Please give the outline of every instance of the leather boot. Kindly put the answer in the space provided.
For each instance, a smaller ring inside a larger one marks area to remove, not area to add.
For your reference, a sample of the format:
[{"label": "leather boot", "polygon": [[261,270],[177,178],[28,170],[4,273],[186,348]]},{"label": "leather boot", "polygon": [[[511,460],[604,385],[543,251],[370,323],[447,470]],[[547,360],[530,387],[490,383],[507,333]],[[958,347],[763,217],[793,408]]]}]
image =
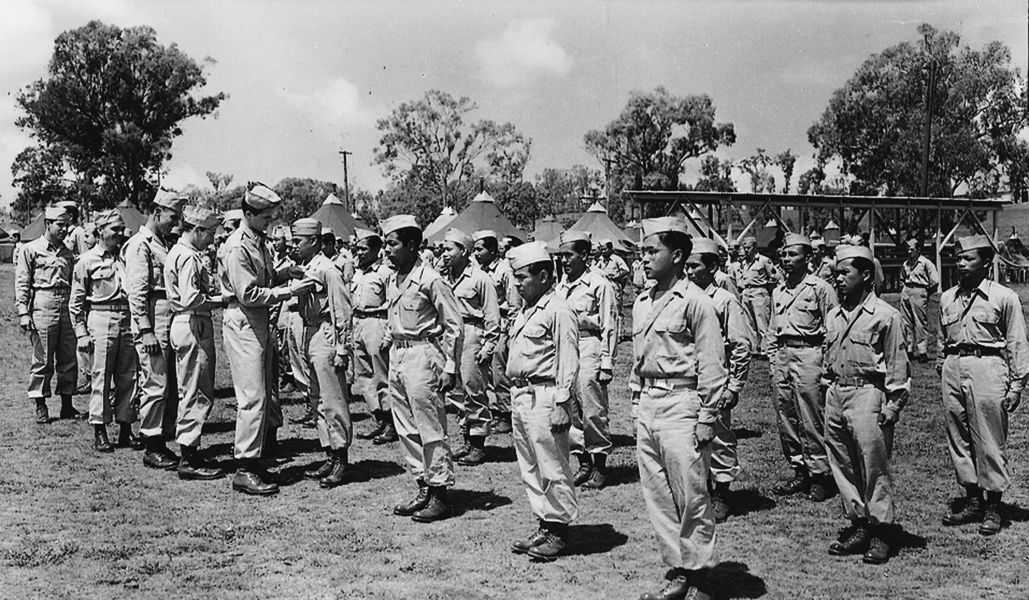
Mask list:
[{"label": "leather boot", "polygon": [[121,448],[129,448],[133,450],[139,450],[143,449],[143,440],[132,431],[131,423],[119,423],[119,435],[116,447]]},{"label": "leather boot", "polygon": [[162,440],[158,437],[148,436],[144,436],[144,444],[145,450],[143,458],[143,464],[150,468],[165,470],[175,469],[180,461],[167,448]]},{"label": "leather boot", "polygon": [[979,533],[984,536],[990,536],[995,535],[1000,532],[1003,524],[1002,518],[1000,513],[1001,503],[1001,492],[987,492],[987,499],[985,505],[983,520],[979,528]]},{"label": "leather boot", "polygon": [[808,494],[810,500],[817,503],[822,502],[833,496],[836,489],[834,479],[828,474],[823,474],[812,477],[811,484]]},{"label": "leather boot", "polygon": [[567,524],[556,523],[552,522],[544,522],[544,538],[542,542],[530,548],[527,553],[532,558],[540,561],[549,562],[555,560],[564,550],[567,544],[567,535],[568,528]]},{"label": "leather boot", "polygon": [[332,469],[333,468],[332,461],[333,456],[331,448],[325,448],[326,460],[319,463],[313,463],[309,468],[304,471],[303,476],[307,479],[313,479],[317,480],[327,476]]},{"label": "leather boot", "polygon": [[108,453],[115,451],[109,440],[106,425],[98,424],[94,424],[94,448],[97,452]]},{"label": "leather boot", "polygon": [[579,467],[573,478],[573,486],[580,486],[586,482],[592,475],[593,471],[592,458],[589,453],[584,452],[576,455],[579,463]]},{"label": "leather boot", "polygon": [[451,513],[450,509],[446,501],[447,488],[440,486],[429,486],[428,491],[428,499],[426,505],[411,516],[412,520],[422,523],[429,523],[445,519],[449,517]]},{"label": "leather boot", "polygon": [[497,433],[512,433],[511,412],[498,412],[496,416],[491,423],[492,432]]},{"label": "leather boot", "polygon": [[38,424],[48,424],[50,420],[48,409],[45,399],[36,399],[35,404],[35,416],[36,414],[35,422]]},{"label": "leather boot", "polygon": [[72,395],[62,395],[61,398],[62,403],[59,415],[59,419],[82,419],[86,417],[85,413],[83,413],[75,409],[72,403]]},{"label": "leather boot", "polygon": [[837,541],[830,545],[828,552],[830,555],[839,556],[856,554],[864,552],[869,546],[871,536],[868,523],[862,519],[853,523],[849,528],[845,529]]},{"label": "leather boot", "polygon": [[544,542],[545,541],[546,533],[542,521],[537,529],[537,530],[525,539],[519,540],[512,543],[512,550],[514,553],[523,554],[527,553],[530,549]]},{"label": "leather boot", "polygon": [[469,431],[466,427],[461,427],[462,443],[452,454],[452,459],[459,460],[469,453],[471,449],[471,438]]},{"label": "leather boot", "polygon": [[333,451],[333,455],[331,461],[332,468],[330,472],[320,480],[320,487],[330,489],[349,482],[353,481],[353,471],[349,465],[348,450],[346,448]]},{"label": "leather boot", "polygon": [[593,469],[591,475],[581,486],[592,489],[602,489],[606,484],[607,475],[606,472],[606,455],[602,454],[594,454],[591,459],[593,465]]},{"label": "leather boot", "polygon": [[211,480],[218,479],[224,476],[224,473],[219,469],[204,466],[197,453],[196,447],[186,446],[180,446],[181,457],[178,465],[177,472],[179,478],[183,480]]},{"label": "leather boot", "polygon": [[869,564],[882,564],[888,561],[890,555],[889,530],[889,526],[880,524],[873,527],[871,531],[871,539],[869,543],[868,548],[863,557],[863,562]]},{"label": "leather boot", "polygon": [[716,482],[712,491],[711,498],[714,516],[716,523],[721,523],[725,521],[731,513],[731,508],[729,503],[730,489],[730,483],[720,482]]},{"label": "leather boot", "polygon": [[487,456],[484,448],[485,436],[469,436],[469,449],[467,453],[458,460],[458,463],[465,466],[475,466],[483,464],[486,460]]},{"label": "leather boot", "polygon": [[417,495],[409,501],[405,503],[396,505],[393,511],[395,515],[402,516],[411,516],[426,506],[429,500],[428,495],[428,486],[420,479],[417,481],[419,488]]},{"label": "leather boot", "polygon": [[262,496],[273,495],[279,491],[278,485],[264,480],[258,472],[259,470],[256,460],[245,460],[241,465],[233,477],[232,488],[235,490],[246,494]]},{"label": "leather boot", "polygon": [[774,494],[781,496],[789,495],[806,492],[811,488],[811,481],[806,470],[801,469],[797,469],[792,479],[777,486],[773,490]]},{"label": "leather boot", "polygon": [[375,438],[382,434],[385,430],[386,422],[384,415],[384,411],[380,410],[376,410],[371,414],[375,422],[375,427],[371,430],[365,433],[361,433],[356,436],[360,439],[366,439],[370,440]]},{"label": "leather boot", "polygon": [[685,598],[691,586],[689,581],[688,574],[684,569],[678,568],[668,571],[665,576],[666,582],[663,588],[658,591],[645,593],[641,595],[640,600],[681,600]]},{"label": "leather boot", "polygon": [[947,526],[958,526],[971,523],[980,523],[983,519],[983,502],[981,496],[981,490],[975,486],[968,486],[966,489],[966,498],[959,510],[950,513],[943,517],[942,523]]},{"label": "leather boot", "polygon": [[373,444],[378,445],[382,445],[392,443],[399,441],[399,437],[395,428],[391,413],[386,413],[386,422],[383,433],[373,439]]}]

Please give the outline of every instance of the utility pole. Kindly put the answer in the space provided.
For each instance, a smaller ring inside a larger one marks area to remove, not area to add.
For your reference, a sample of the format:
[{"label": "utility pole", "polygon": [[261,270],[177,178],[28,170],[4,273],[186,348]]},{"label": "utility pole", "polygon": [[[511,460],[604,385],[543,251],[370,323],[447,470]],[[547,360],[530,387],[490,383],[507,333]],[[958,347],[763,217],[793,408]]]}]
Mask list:
[{"label": "utility pole", "polygon": [[352,213],[354,209],[351,202],[348,179],[348,156],[353,154],[352,152],[341,148],[338,152],[342,158],[344,173],[344,194],[345,192],[344,204],[348,212]]},{"label": "utility pole", "polygon": [[931,148],[932,126],[933,113],[934,109],[933,100],[936,71],[936,63],[931,51],[928,34],[924,39],[925,47],[929,62],[927,69],[928,79],[925,100],[926,119],[924,131],[921,176],[921,191],[923,197],[929,197],[929,165]]}]

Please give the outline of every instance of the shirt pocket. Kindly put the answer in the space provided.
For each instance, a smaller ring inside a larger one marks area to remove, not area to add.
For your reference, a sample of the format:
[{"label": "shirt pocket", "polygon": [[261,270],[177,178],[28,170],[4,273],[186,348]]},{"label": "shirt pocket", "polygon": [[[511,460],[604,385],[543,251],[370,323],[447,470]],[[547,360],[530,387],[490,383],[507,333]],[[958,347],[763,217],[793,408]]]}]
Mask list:
[{"label": "shirt pocket", "polygon": [[793,325],[800,329],[809,329],[817,327],[821,320],[820,306],[816,298],[812,297],[801,297],[796,300],[790,311],[790,319]]},{"label": "shirt pocket", "polygon": [[975,343],[993,343],[999,341],[1006,339],[1001,327],[1001,320],[999,310],[992,306],[975,307],[971,312],[971,322],[975,325],[968,328],[970,336]]},{"label": "shirt pocket", "polygon": [[941,327],[946,334],[948,341],[955,343],[962,341],[962,311],[960,306],[956,303],[948,306],[941,311]]},{"label": "shirt pocket", "polygon": [[864,331],[857,331],[850,334],[848,339],[849,343],[847,347],[848,351],[845,357],[845,361],[854,372],[868,374],[876,371],[878,351],[874,332]]},{"label": "shirt pocket", "polygon": [[401,324],[405,330],[416,332],[420,329],[424,314],[427,308],[427,300],[423,298],[420,294],[409,294],[400,298],[400,318]]}]

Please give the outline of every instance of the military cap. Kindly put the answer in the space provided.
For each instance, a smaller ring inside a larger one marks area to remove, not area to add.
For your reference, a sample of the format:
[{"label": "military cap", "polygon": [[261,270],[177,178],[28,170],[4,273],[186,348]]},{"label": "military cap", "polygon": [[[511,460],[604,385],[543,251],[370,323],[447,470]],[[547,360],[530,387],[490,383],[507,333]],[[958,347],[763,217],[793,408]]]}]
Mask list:
[{"label": "military cap", "polygon": [[324,236],[329,235],[334,235],[332,228],[328,226],[322,225],[321,227],[320,234]]},{"label": "military cap", "polygon": [[659,234],[673,232],[688,235],[686,223],[684,218],[677,216],[668,216],[666,217],[643,219],[642,224],[643,237],[648,237]]},{"label": "military cap", "polygon": [[984,235],[972,235],[959,238],[958,243],[962,252],[975,249],[992,249],[993,247],[988,237]]},{"label": "military cap", "polygon": [[300,236],[320,235],[323,231],[323,227],[320,221],[312,218],[302,218],[293,222],[292,227],[293,235]]},{"label": "military cap", "polygon": [[571,244],[577,242],[586,242],[587,244],[591,243],[591,235],[589,232],[578,230],[568,230],[560,233],[559,240],[559,245]]},{"label": "military cap", "polygon": [[380,225],[384,236],[397,231],[411,228],[421,230],[414,216],[409,214],[403,214],[390,217],[382,221]]},{"label": "military cap", "polygon": [[550,263],[551,259],[544,242],[531,242],[509,250],[507,256],[510,262],[512,269],[516,271],[527,266],[539,263]]},{"label": "military cap", "polygon": [[444,237],[444,241],[455,243],[459,245],[466,250],[470,250],[472,247],[474,242],[470,236],[462,231],[455,228],[450,228],[446,233]]},{"label": "military cap", "polygon": [[281,199],[277,193],[268,186],[259,182],[249,184],[244,196],[244,201],[248,205],[256,210],[265,210],[271,208],[276,207],[281,203]]},{"label": "military cap", "polygon": [[757,241],[756,237],[752,235],[748,235],[748,236],[743,237],[741,241],[741,244],[755,244],[758,242]]},{"label": "military cap", "polygon": [[825,246],[825,241],[820,237],[810,239],[810,244],[813,249],[821,248]]},{"label": "military cap", "polygon": [[124,222],[122,217],[118,211],[112,209],[108,210],[105,210],[94,215],[94,221],[99,229],[111,225],[119,224],[124,225]]},{"label": "military cap", "polygon": [[225,224],[235,221],[239,221],[243,218],[242,209],[232,209],[227,211],[222,214],[222,222]]},{"label": "military cap", "polygon": [[803,246],[810,249],[812,245],[809,237],[801,234],[790,233],[785,236],[783,244],[783,247],[798,246]]},{"label": "military cap", "polygon": [[378,233],[365,229],[359,228],[355,230],[354,240],[355,238],[355,243],[365,239],[374,238],[382,240]]},{"label": "military cap", "polygon": [[73,201],[69,200],[60,201],[54,204],[67,210],[72,211],[79,212],[79,208],[77,203]]},{"label": "military cap", "polygon": [[200,206],[187,206],[183,211],[182,219],[187,223],[191,224],[197,227],[209,228],[213,228],[217,226],[219,222],[218,216],[216,212],[208,208]]},{"label": "military cap", "polygon": [[695,238],[693,241],[692,252],[695,254],[711,254],[716,255],[719,253],[720,247],[716,241],[708,238]]},{"label": "military cap", "polygon": [[156,192],[153,201],[153,205],[156,206],[178,211],[181,210],[186,201],[186,197],[179,193],[174,191],[159,188]]},{"label": "military cap", "polygon": [[916,249],[921,247],[921,243],[917,239],[913,238],[909,238],[905,242],[908,248]]},{"label": "military cap", "polygon": [[484,229],[473,232],[472,237],[475,242],[480,240],[489,238],[498,239],[497,233],[493,230],[488,229]]},{"label": "military cap", "polygon": [[870,262],[874,262],[874,256],[872,250],[866,246],[852,245],[847,244],[839,247],[836,251],[836,261],[841,261],[854,258],[861,258],[869,261]]},{"label": "military cap", "polygon": [[45,208],[44,215],[44,220],[50,221],[68,218],[70,219],[70,215],[67,209],[61,206],[49,206]]}]

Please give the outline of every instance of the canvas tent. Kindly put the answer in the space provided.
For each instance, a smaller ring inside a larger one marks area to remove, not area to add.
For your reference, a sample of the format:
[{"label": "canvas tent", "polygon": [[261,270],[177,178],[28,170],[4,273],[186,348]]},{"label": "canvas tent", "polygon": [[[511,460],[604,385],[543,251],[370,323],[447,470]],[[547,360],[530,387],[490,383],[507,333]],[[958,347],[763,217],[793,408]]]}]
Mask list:
[{"label": "canvas tent", "polygon": [[331,192],[326,198],[320,208],[309,217],[319,220],[324,227],[329,227],[337,237],[347,239],[354,234],[356,228],[368,228],[365,223],[348,212],[344,203]]},{"label": "canvas tent", "polygon": [[632,251],[637,242],[624,233],[609,217],[606,210],[599,202],[595,202],[579,220],[567,230],[572,231],[583,231],[589,233],[594,244],[598,244],[602,240],[610,240],[616,250],[627,251]]},{"label": "canvas tent", "polygon": [[[124,200],[114,208],[121,216],[126,225],[126,233],[131,234],[137,232],[142,225],[146,223],[146,216],[141,212],[127,200]],[[20,231],[22,240],[27,241],[39,237],[43,232],[45,226],[44,219],[44,215],[42,212]]]},{"label": "canvas tent", "polygon": [[452,207],[445,206],[438,217],[423,230],[423,237],[427,240],[437,233],[446,230],[449,223],[457,216]]},{"label": "canvas tent", "polygon": [[520,230],[500,211],[492,197],[487,192],[482,191],[472,200],[466,208],[441,230],[430,236],[424,238],[432,244],[443,240],[447,230],[454,228],[458,229],[470,235],[475,231],[485,229],[494,230],[500,236],[515,236],[522,240],[527,240],[526,234]]},{"label": "canvas tent", "polygon": [[546,243],[548,249],[552,252],[556,251],[559,245],[560,239],[560,235],[564,228],[560,224],[553,216],[548,216],[536,222],[536,225],[533,236],[535,241],[540,241]]}]

